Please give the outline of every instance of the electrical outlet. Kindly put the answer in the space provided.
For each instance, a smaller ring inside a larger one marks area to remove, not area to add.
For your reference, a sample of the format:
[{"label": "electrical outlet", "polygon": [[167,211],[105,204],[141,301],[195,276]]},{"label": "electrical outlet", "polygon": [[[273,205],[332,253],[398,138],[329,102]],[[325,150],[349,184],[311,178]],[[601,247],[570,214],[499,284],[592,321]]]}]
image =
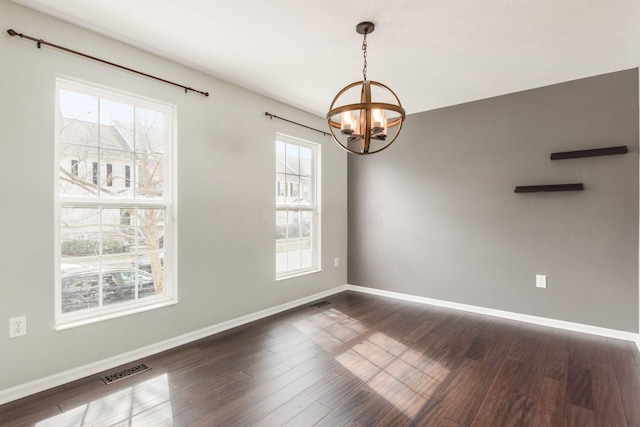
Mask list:
[{"label": "electrical outlet", "polygon": [[27,331],[27,321],[26,316],[22,316],[9,319],[9,338],[13,338],[26,335]]},{"label": "electrical outlet", "polygon": [[536,275],[536,287],[539,288],[547,288],[547,279],[546,275]]},{"label": "electrical outlet", "polygon": [[335,257],[334,260],[334,267],[338,267],[339,265],[339,257]]}]

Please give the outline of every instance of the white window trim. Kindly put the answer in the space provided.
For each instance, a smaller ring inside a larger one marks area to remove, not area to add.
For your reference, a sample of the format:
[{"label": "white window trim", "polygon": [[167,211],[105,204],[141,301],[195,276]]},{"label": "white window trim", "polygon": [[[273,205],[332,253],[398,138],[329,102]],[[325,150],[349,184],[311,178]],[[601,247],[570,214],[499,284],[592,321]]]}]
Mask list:
[{"label": "white window trim", "polygon": [[[322,271],[321,242],[321,212],[320,208],[321,200],[321,144],[277,132],[274,144],[280,141],[286,143],[288,142],[311,149],[313,154],[313,160],[311,164],[312,188],[314,198],[312,206],[280,204],[275,204],[275,211],[291,209],[303,211],[304,210],[311,211],[313,215],[312,242],[312,266],[308,268],[288,271],[279,274],[276,272],[275,280],[280,281],[310,274],[316,273]],[[274,171],[274,177],[277,181],[277,172]],[[274,243],[276,241],[274,232]],[[274,222],[274,230],[275,232],[275,220]]]},{"label": "white window trim", "polygon": [[[59,76],[56,80],[55,101],[54,166],[53,170],[54,214],[55,293],[54,297],[55,309],[55,330],[62,330],[168,306],[178,304],[177,269],[177,184],[177,109],[175,105],[135,94],[129,93],[101,85]],[[60,197],[59,168],[60,145],[58,138],[60,124],[57,115],[59,107],[59,93],[61,89],[76,91],[123,102],[139,107],[164,111],[166,119],[164,123],[164,140],[169,142],[164,146],[164,201],[160,204],[158,200],[137,200],[112,198],[90,201],[81,197]],[[165,255],[164,272],[165,278],[164,285],[165,295],[146,298],[142,300],[78,312],[62,313],[61,307],[61,236],[60,212],[62,207],[70,205],[79,206],[83,204],[95,207],[123,206],[156,207],[167,208],[165,213],[164,248]]]}]

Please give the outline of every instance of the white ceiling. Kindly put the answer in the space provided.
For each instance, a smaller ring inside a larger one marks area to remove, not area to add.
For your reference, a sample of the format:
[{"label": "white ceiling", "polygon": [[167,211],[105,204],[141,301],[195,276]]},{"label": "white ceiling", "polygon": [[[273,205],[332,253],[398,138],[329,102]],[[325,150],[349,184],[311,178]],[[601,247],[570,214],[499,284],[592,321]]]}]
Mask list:
[{"label": "white ceiling", "polygon": [[361,36],[354,31],[357,22],[369,20],[376,24],[375,32],[368,37],[369,54],[368,77],[386,84],[396,91],[408,113],[413,113],[589,76],[636,67],[640,64],[640,0],[259,0],[13,0],[22,4],[198,69],[233,83],[324,116],[335,93],[347,84],[362,79]]}]

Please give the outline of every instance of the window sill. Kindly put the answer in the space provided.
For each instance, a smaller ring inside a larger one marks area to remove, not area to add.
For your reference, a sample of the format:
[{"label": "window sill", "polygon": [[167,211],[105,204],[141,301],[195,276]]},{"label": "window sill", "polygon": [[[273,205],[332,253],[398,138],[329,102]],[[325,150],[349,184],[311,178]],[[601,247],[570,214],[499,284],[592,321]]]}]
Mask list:
[{"label": "window sill", "polygon": [[292,272],[292,273],[276,277],[276,281],[280,281],[311,274],[318,273],[322,271],[321,269],[311,269],[313,270],[308,270]]},{"label": "window sill", "polygon": [[169,298],[153,303],[127,308],[112,312],[99,314],[87,318],[68,320],[64,320],[57,323],[54,328],[56,331],[60,331],[99,322],[138,313],[152,310],[177,304],[177,300]]}]

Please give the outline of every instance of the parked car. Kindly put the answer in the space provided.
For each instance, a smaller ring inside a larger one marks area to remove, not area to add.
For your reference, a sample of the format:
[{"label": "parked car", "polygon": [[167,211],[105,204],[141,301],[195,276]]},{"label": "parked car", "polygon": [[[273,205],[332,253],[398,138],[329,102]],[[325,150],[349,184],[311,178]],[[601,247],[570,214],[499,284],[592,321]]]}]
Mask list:
[{"label": "parked car", "polygon": [[[137,274],[138,282],[138,298],[142,298],[155,295],[155,289],[152,275],[145,271],[122,267],[115,267],[102,271],[103,287],[102,293],[103,305],[108,305],[135,300],[135,279]],[[66,313],[99,306],[99,272],[94,268],[83,267],[64,270],[61,279],[62,301],[62,312]]]},{"label": "parked car", "polygon": [[[151,273],[151,266],[150,255],[146,254],[144,255],[139,256],[138,261],[138,267],[139,269],[148,273]],[[164,253],[161,253],[159,256],[162,268],[163,266],[164,268]]]}]

